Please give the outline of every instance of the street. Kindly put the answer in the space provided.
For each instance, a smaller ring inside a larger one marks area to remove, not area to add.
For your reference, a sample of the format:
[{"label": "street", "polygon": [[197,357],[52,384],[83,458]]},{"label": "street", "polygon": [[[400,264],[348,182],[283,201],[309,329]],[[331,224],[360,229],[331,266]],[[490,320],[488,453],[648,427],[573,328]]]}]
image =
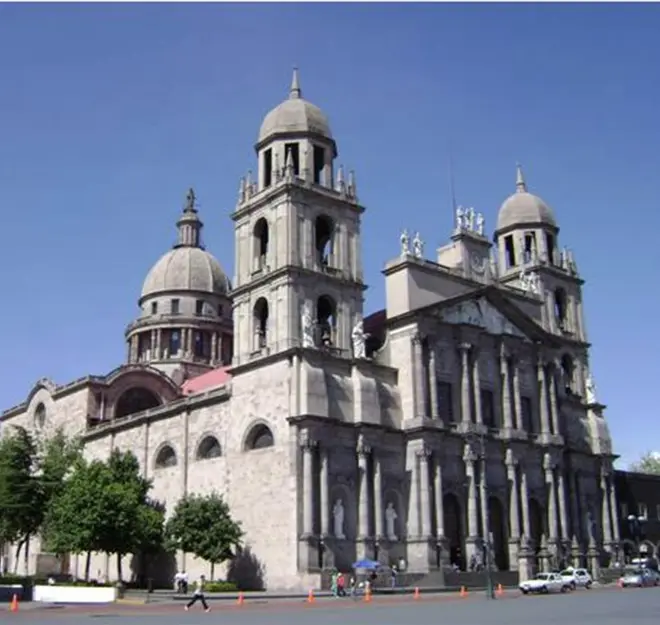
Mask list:
[{"label": "street", "polygon": [[406,623],[417,625],[437,625],[444,622],[453,625],[482,625],[486,623],[497,625],[553,625],[566,622],[596,623],[600,625],[618,625],[623,622],[639,625],[657,624],[660,589],[610,589],[583,591],[559,595],[521,597],[514,592],[498,600],[491,601],[478,594],[465,599],[451,598],[426,598],[416,601],[402,599],[398,601],[376,597],[372,603],[325,599],[311,605],[301,602],[261,602],[240,607],[216,603],[207,615],[198,605],[186,613],[181,606],[142,607],[114,606],[80,609],[56,608],[24,611],[3,616],[3,620],[34,624],[74,622],[93,617],[95,625],[117,625],[118,621],[128,625],[201,625],[205,623],[227,623],[239,625],[306,625],[313,620],[315,625],[335,625],[338,618],[366,625],[399,625]]}]

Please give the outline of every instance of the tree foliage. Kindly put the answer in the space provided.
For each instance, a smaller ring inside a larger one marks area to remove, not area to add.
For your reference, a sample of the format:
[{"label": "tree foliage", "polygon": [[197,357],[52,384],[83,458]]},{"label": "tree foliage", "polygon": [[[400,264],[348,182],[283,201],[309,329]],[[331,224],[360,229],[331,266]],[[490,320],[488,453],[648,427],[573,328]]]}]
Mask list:
[{"label": "tree foliage", "polygon": [[166,538],[169,549],[179,549],[205,560],[211,564],[211,578],[213,578],[214,566],[232,557],[235,551],[241,544],[243,533],[240,524],[231,518],[229,507],[220,495],[213,493],[207,496],[189,495],[180,500],[166,526]]},{"label": "tree foliage", "polygon": [[660,453],[656,452],[647,452],[636,462],[630,465],[629,470],[636,472],[656,475],[660,475]]}]

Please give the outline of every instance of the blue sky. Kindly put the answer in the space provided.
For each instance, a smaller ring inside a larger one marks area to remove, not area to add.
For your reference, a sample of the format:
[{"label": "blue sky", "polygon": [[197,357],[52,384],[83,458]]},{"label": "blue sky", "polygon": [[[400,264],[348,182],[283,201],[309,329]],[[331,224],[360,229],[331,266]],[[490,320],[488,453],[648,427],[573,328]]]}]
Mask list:
[{"label": "blue sky", "polygon": [[618,451],[627,462],[650,448],[659,448],[660,423],[656,401],[659,298],[656,273],[660,267],[659,172],[660,4],[422,5],[9,4],[0,5],[0,199],[2,205],[3,371],[0,406],[17,404],[41,376],[60,382],[112,369],[125,359],[123,329],[136,313],[141,283],[151,265],[175,242],[175,224],[187,187],[195,186],[205,224],[205,242],[231,275],[234,255],[230,214],[237,196],[239,177],[254,164],[253,144],[263,115],[286,96],[292,66],[299,65],[304,95],[328,112],[343,163],[356,169],[360,199],[366,204],[363,248],[368,290],[366,312],[383,306],[382,264],[397,254],[400,229],[419,229],[430,250],[446,241],[452,226],[447,168],[449,144],[453,146],[457,201],[484,211],[491,229],[500,203],[514,188],[515,162],[523,163],[530,190],[541,195],[554,209],[561,226],[560,242],[573,248],[586,284],[584,291],[594,373]]}]

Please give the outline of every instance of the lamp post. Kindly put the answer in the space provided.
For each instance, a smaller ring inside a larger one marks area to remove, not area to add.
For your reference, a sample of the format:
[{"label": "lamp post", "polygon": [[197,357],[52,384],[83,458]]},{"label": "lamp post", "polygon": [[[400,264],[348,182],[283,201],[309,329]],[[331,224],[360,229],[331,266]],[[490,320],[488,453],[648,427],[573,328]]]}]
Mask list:
[{"label": "lamp post", "polygon": [[630,533],[636,545],[637,551],[637,557],[641,562],[641,541],[643,534],[643,525],[646,521],[646,517],[639,515],[630,514],[627,518]]},{"label": "lamp post", "polygon": [[486,574],[486,588],[487,598],[492,599],[496,599],[492,575],[492,547],[490,537],[490,524],[487,487],[487,464],[486,441],[483,433],[468,432],[465,436],[466,442],[471,443],[475,449],[480,466],[479,479],[479,489],[481,502],[482,522],[482,541],[483,545]]}]

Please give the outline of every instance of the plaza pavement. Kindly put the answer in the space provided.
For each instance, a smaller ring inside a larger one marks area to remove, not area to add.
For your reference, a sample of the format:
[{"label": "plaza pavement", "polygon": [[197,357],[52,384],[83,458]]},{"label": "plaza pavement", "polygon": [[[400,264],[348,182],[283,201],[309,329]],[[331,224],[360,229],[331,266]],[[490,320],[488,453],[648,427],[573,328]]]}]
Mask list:
[{"label": "plaza pavement", "polygon": [[3,623],[24,623],[28,625],[75,625],[91,618],[94,625],[211,625],[215,623],[226,625],[336,625],[338,619],[366,625],[550,625],[569,622],[599,625],[657,625],[660,604],[660,589],[609,589],[582,591],[560,595],[523,597],[511,591],[495,601],[487,600],[482,593],[474,593],[466,598],[439,596],[413,599],[377,597],[370,603],[340,599],[319,599],[312,606],[302,601],[253,601],[242,606],[214,604],[210,613],[204,613],[199,604],[186,613],[180,604],[169,605],[123,606],[26,609],[17,614],[5,613],[0,618]]}]

